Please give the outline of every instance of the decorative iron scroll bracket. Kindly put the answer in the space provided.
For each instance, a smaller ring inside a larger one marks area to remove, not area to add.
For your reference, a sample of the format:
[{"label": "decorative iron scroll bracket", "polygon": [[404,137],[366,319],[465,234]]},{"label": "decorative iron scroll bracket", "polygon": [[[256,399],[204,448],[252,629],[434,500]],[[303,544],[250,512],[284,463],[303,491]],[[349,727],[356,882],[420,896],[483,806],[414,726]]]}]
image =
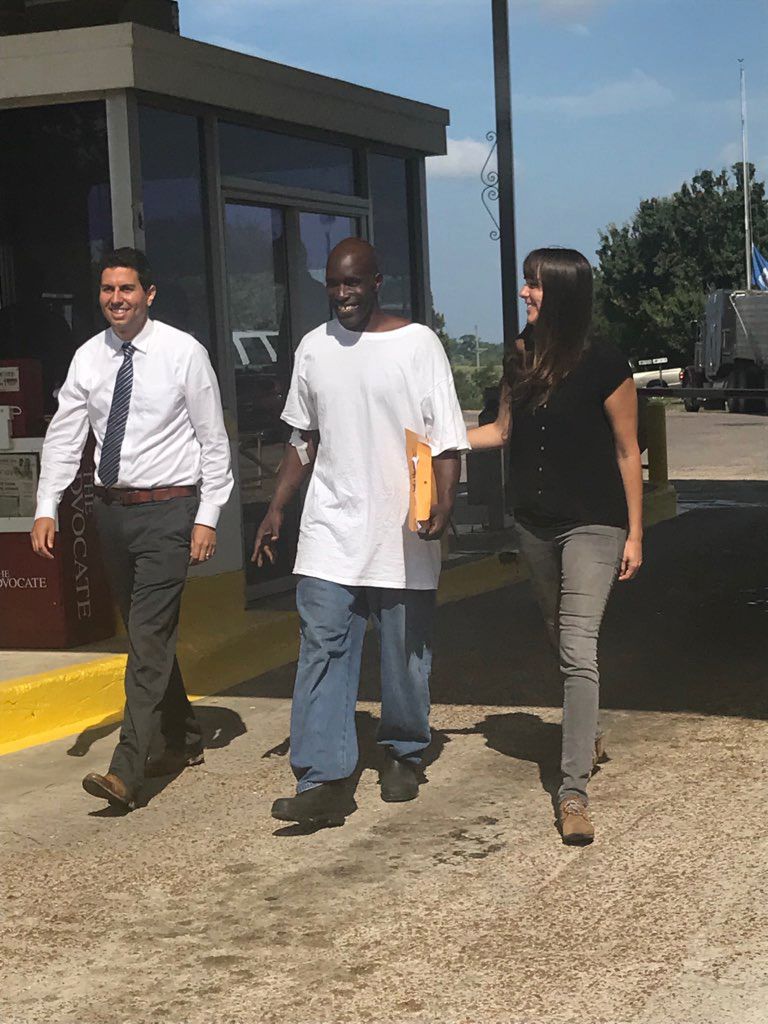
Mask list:
[{"label": "decorative iron scroll bracket", "polygon": [[494,211],[494,205],[499,199],[499,175],[497,170],[492,167],[493,158],[497,148],[497,137],[495,131],[488,131],[485,138],[492,145],[484,164],[480,175],[483,186],[481,197],[484,206],[495,227],[490,232],[490,238],[495,241],[500,240],[500,226]]}]

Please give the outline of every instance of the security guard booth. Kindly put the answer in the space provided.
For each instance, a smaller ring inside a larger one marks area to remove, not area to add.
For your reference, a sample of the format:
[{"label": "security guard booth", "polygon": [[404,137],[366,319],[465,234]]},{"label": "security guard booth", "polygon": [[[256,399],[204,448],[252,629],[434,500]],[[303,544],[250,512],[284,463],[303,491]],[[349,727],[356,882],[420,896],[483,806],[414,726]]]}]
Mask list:
[{"label": "security guard booth", "polygon": [[159,279],[153,316],[194,334],[208,349],[220,380],[238,484],[220,524],[218,557],[196,574],[243,573],[247,600],[289,586],[299,511],[290,516],[278,565],[257,571],[248,559],[256,529],[270,500],[286,434],[279,417],[290,378],[294,351],[303,333],[330,316],[322,279],[328,251],[343,238],[356,234],[376,244],[385,277],[381,303],[389,310],[428,323],[431,311],[428,265],[424,158],[444,151],[448,111],[187,39],[177,35],[177,6],[168,0],[101,1],[15,0],[0,13],[0,42],[0,148],[0,360],[29,359],[42,363],[46,414],[55,411],[54,395],[76,347],[103,326],[97,303],[97,261],[112,246],[131,245],[145,249]]}]

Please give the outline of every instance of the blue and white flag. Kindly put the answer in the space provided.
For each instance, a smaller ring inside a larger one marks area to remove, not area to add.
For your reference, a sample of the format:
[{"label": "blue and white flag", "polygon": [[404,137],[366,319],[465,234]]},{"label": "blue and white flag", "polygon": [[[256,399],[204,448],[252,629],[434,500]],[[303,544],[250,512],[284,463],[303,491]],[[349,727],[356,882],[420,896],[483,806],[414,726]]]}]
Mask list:
[{"label": "blue and white flag", "polygon": [[757,248],[753,243],[752,248],[752,268],[753,286],[759,289],[768,291],[768,261]]}]

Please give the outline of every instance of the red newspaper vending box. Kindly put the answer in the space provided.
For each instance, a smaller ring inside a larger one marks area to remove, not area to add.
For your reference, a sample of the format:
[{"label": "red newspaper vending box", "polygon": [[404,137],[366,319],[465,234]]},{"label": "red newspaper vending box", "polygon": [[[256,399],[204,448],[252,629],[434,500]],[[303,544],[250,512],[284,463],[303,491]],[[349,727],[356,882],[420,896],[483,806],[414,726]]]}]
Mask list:
[{"label": "red newspaper vending box", "polygon": [[[29,504],[29,492],[36,490],[37,466],[42,439],[16,439],[11,451],[0,451],[0,500],[6,504],[4,516],[0,517],[0,649],[24,648],[45,649],[71,648],[113,636],[115,628],[113,604],[103,569],[98,538],[92,514],[94,487],[93,447],[87,446],[77,477],[65,494],[60,505],[53,561],[33,554],[29,536],[34,513]],[[30,472],[30,462],[34,478],[32,487],[26,478],[19,487],[22,515],[7,515],[14,470],[23,477]]]}]

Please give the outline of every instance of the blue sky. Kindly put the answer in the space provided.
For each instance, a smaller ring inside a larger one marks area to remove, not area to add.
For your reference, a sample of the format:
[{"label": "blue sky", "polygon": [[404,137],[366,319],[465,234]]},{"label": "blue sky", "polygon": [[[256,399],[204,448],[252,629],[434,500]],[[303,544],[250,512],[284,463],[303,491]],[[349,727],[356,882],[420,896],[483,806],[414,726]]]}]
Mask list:
[{"label": "blue sky", "polygon": [[[762,178],[768,173],[768,0],[510,0],[511,44],[518,250],[520,255],[541,244],[573,245],[593,260],[600,228],[629,219],[641,198],[671,193],[700,168],[719,168],[740,158],[738,57],[746,60],[750,154]],[[479,174],[486,150],[485,133],[494,126],[490,0],[215,0],[180,0],[183,34],[451,109],[449,156],[429,163],[428,174],[432,283],[436,307],[444,312],[453,335],[468,333],[477,324],[483,339],[501,340],[498,246],[488,238],[492,225],[481,203]]]}]

